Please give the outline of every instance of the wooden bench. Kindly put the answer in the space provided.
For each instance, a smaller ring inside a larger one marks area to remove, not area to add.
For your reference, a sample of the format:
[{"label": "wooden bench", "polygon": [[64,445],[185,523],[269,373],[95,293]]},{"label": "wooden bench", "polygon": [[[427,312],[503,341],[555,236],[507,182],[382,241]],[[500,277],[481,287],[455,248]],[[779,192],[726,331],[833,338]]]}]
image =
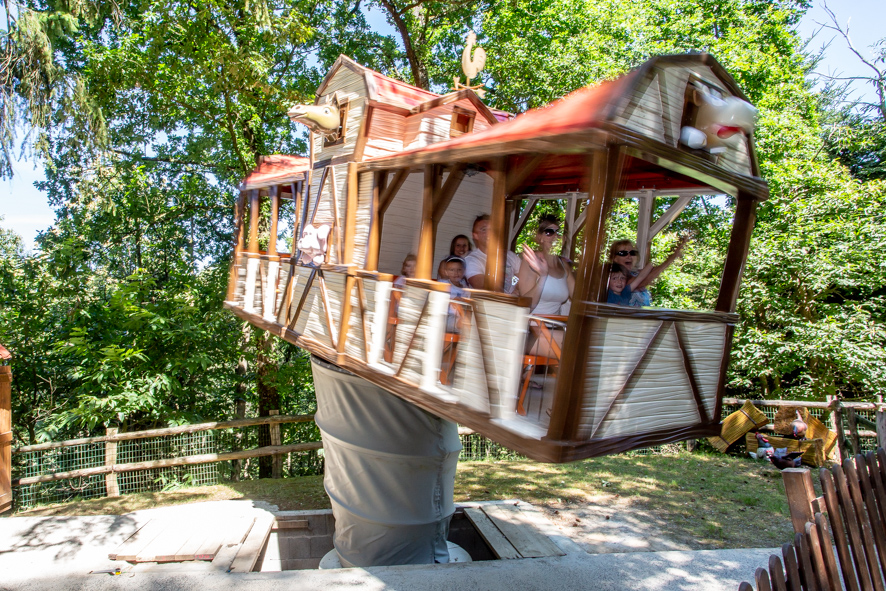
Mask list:
[{"label": "wooden bench", "polygon": [[[785,544],[782,548],[783,561],[776,555],[770,556],[769,569],[756,569],[755,578],[757,591],[817,591],[821,590],[882,591],[886,588],[886,463],[886,452],[881,448],[833,467],[821,469],[819,474],[823,494],[819,498],[815,494],[810,471],[806,469],[788,469],[783,472],[784,480],[795,536],[793,544]],[[744,581],[738,591],[752,591],[755,587]]]}]

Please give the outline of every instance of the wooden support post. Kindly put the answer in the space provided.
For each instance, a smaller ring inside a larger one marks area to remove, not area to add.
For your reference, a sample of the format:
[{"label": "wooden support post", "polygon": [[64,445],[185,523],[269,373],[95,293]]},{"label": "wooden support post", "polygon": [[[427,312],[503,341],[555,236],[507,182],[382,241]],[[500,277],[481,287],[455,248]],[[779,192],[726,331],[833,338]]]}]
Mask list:
[{"label": "wooden support post", "polygon": [[851,447],[851,453],[849,457],[853,457],[857,454],[859,454],[861,449],[860,444],[860,440],[858,431],[858,423],[856,419],[856,410],[850,407],[846,407],[849,430],[849,439]]},{"label": "wooden support post", "polygon": [[276,246],[278,226],[279,206],[279,191],[277,186],[271,186],[269,190],[271,201],[270,228],[269,245],[268,243],[267,253],[269,256],[273,256],[277,255],[277,246]]},{"label": "wooden support post", "polygon": [[[270,433],[270,440],[271,446],[282,446],[281,439],[279,423],[274,423],[269,425]],[[282,455],[278,454],[274,454],[272,461],[272,478],[278,479],[282,477]],[[269,410],[269,416],[274,416],[279,415],[279,410]]]},{"label": "wooden support post", "polygon": [[374,174],[371,209],[372,216],[368,241],[365,265],[366,270],[373,271],[377,271],[380,246],[380,240],[384,214],[380,209],[380,199],[385,190],[388,174],[384,171],[379,171]]},{"label": "wooden support post", "polygon": [[302,199],[304,183],[303,181],[298,181],[290,184],[294,210],[293,221],[293,239],[290,251],[294,258],[294,256],[297,250],[297,244],[300,237],[300,213],[302,206]]},{"label": "wooden support post", "polygon": [[883,409],[878,407],[876,414],[877,447],[886,449],[886,413]]},{"label": "wooden support post", "polygon": [[[598,301],[601,292],[607,285],[603,278],[604,267],[600,255],[603,251],[606,238],[606,228],[611,208],[620,179],[623,162],[623,153],[620,147],[615,146],[605,150],[596,150],[587,154],[586,173],[583,180],[588,196],[584,234],[585,246],[577,274],[573,302]],[[562,348],[560,376],[557,381],[555,401],[546,438],[553,440],[569,440],[576,436],[585,387],[584,372],[592,327],[590,319],[586,318],[580,306],[572,305],[569,322]]]},{"label": "wooden support post", "polygon": [[505,292],[505,270],[507,258],[507,241],[508,232],[505,227],[506,217],[506,197],[507,173],[504,158],[499,157],[494,160],[491,167],[493,179],[493,192],[486,247],[487,251],[486,271],[484,289],[491,291]]},{"label": "wooden support post", "polygon": [[[239,482],[242,468],[240,459],[234,459],[231,463],[231,481]],[[243,435],[242,430],[238,429],[234,435],[232,446],[232,452],[239,452],[242,448]],[[246,405],[246,401],[239,397],[236,401],[236,408],[235,415],[237,419],[241,419],[245,418]]]},{"label": "wooden support post", "polygon": [[226,298],[227,301],[233,301],[236,294],[236,287],[238,279],[238,262],[239,256],[244,248],[244,238],[245,234],[243,226],[246,203],[246,193],[241,191],[235,204],[234,213],[235,224],[234,233],[234,249],[229,276],[228,288]]},{"label": "wooden support post", "polygon": [[782,471],[783,480],[791,517],[792,525],[795,533],[805,533],[806,522],[814,522],[814,514],[811,503],[816,497],[810,470],[806,468],[789,468]]},{"label": "wooden support post", "polygon": [[717,312],[734,312],[740,287],[741,275],[747,259],[752,232],[755,222],[757,202],[739,191],[731,235],[726,255],[719,294],[715,308]]},{"label": "wooden support post", "polygon": [[[106,493],[107,497],[119,497],[120,493],[116,473],[112,471],[105,474]],[[105,441],[105,466],[112,468],[116,464],[117,452],[117,441]],[[106,436],[112,436],[117,434],[119,428],[106,428]]]},{"label": "wooden support post", "polygon": [[440,174],[436,165],[430,164],[424,167],[424,187],[422,195],[422,216],[416,268],[416,278],[430,280],[434,271],[433,266],[433,261],[435,241],[435,225],[433,220],[434,208],[434,196],[438,191]]},{"label": "wooden support post", "polygon": [[259,190],[255,189],[250,192],[249,217],[249,234],[247,250],[252,253],[256,253],[259,251],[258,240],[258,228],[260,212],[259,201]]},{"label": "wooden support post", "polygon": [[848,451],[846,448],[846,441],[843,423],[843,408],[841,404],[835,397],[829,396],[829,399],[833,400],[832,428],[837,434],[837,441],[836,445],[838,453],[839,461],[841,462],[849,457]]},{"label": "wooden support post", "polygon": [[638,209],[637,248],[639,252],[638,258],[634,266],[638,269],[643,269],[647,263],[651,260],[651,241],[650,230],[652,223],[652,212],[654,207],[655,197],[655,190],[649,188],[644,195],[638,197]]},{"label": "wooden support post", "polygon": [[[11,412],[11,384],[12,374],[10,366],[0,366],[0,514],[12,508],[11,477],[11,453],[12,449]],[[0,346],[0,350],[5,350]]]}]

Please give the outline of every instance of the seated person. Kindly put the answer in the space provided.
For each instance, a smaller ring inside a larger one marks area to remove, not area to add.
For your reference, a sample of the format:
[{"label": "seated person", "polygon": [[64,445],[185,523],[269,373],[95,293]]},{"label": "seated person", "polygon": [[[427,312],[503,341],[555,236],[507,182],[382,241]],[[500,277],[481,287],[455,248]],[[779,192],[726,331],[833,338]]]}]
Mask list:
[{"label": "seated person", "polygon": [[650,262],[641,270],[634,269],[635,258],[639,253],[631,240],[620,240],[613,242],[610,247],[609,258],[610,262],[618,264],[627,272],[632,294],[631,304],[624,304],[638,307],[651,306],[651,298],[647,288],[655,280],[680,256],[690,237],[683,236],[673,251],[661,265],[654,265]]},{"label": "seated person", "polygon": [[[469,298],[469,294],[464,288],[468,287],[467,283],[464,278],[465,266],[464,260],[457,256],[449,256],[440,264],[446,274],[445,277],[441,277],[439,281],[451,284],[450,293],[450,298]],[[446,331],[450,333],[459,333],[459,310],[456,304],[450,304],[448,314]]]},{"label": "seated person", "polygon": [[560,240],[560,221],[556,216],[549,214],[539,219],[535,240],[539,247],[537,252],[525,245],[523,252],[523,262],[518,273],[518,294],[531,298],[531,313],[539,315],[561,315],[565,312],[574,289],[575,280],[566,259],[552,252],[554,245]]},{"label": "seated person", "polygon": [[[472,237],[477,248],[469,253],[465,258],[466,266],[465,276],[470,286],[475,289],[484,289],[487,254],[487,240],[490,216],[485,214],[477,217],[474,222],[472,230]],[[520,258],[513,252],[507,250],[504,284],[504,293],[515,293],[517,281],[517,277],[521,264]]]},{"label": "seated person", "polygon": [[393,284],[396,287],[405,287],[406,278],[415,278],[416,272],[417,258],[415,254],[408,254],[403,261],[401,268],[401,275],[396,278]]},{"label": "seated person", "polygon": [[627,269],[616,263],[611,263],[608,275],[608,288],[607,303],[625,306],[631,306],[632,291],[629,282],[630,273]]},{"label": "seated person", "polygon": [[[460,234],[452,239],[450,246],[449,256],[456,256],[464,259],[473,249],[473,248],[467,236]],[[439,264],[437,276],[439,281],[442,281],[446,276],[443,268],[445,260]]]}]

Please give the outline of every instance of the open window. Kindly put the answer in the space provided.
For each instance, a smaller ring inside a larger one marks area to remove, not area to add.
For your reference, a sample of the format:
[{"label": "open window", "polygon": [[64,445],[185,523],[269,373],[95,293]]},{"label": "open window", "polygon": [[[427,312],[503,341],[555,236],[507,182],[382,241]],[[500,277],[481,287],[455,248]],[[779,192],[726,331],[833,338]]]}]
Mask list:
[{"label": "open window", "polygon": [[327,147],[339,145],[344,143],[344,139],[347,131],[347,120],[349,104],[348,100],[339,101],[337,97],[333,104],[338,106],[339,112],[339,126],[337,130],[334,134],[328,134],[325,136],[323,146]]},{"label": "open window", "polygon": [[454,106],[452,112],[450,132],[450,137],[457,137],[472,132],[475,116],[476,114],[472,111],[462,108],[458,106]]}]

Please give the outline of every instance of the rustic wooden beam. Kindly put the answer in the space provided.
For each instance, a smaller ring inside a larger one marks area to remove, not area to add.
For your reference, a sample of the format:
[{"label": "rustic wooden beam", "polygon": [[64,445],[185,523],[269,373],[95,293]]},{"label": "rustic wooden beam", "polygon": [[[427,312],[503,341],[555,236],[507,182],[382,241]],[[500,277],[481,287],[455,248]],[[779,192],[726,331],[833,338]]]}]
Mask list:
[{"label": "rustic wooden beam", "polygon": [[450,171],[448,176],[445,182],[435,195],[433,201],[433,222],[436,228],[446,211],[465,176],[466,163],[459,162],[455,164]]},{"label": "rustic wooden beam", "polygon": [[[116,473],[110,472],[105,475],[106,497],[120,497],[120,492]],[[117,458],[117,441],[110,440],[105,442],[105,467],[112,467],[116,464]],[[117,434],[118,428],[106,428],[106,435],[110,437]]]},{"label": "rustic wooden beam", "polygon": [[346,215],[344,232],[345,242],[342,264],[353,264],[354,254],[354,250],[358,204],[359,177],[357,172],[356,163],[349,163],[347,171]]},{"label": "rustic wooden beam", "polygon": [[393,179],[381,195],[379,199],[379,208],[378,210],[382,216],[391,204],[405,181],[408,177],[410,172],[410,168],[402,168],[396,172]]},{"label": "rustic wooden beam", "polygon": [[380,247],[380,241],[384,215],[380,205],[380,197],[384,192],[387,179],[387,172],[383,171],[373,172],[374,178],[372,193],[371,216],[370,227],[365,264],[365,269],[371,271],[377,271]]},{"label": "rustic wooden beam", "polygon": [[[337,186],[334,168],[330,167],[331,171],[329,175],[330,181],[330,195],[333,207],[333,211],[334,221],[332,231],[332,239],[329,240],[328,245],[336,244],[336,262],[343,263],[344,241],[343,225],[341,219]],[[332,248],[327,248],[325,260],[327,264],[332,262],[331,255]],[[320,195],[318,192],[318,200]]]},{"label": "rustic wooden beam", "polygon": [[710,419],[704,406],[700,387],[696,378],[695,372],[691,364],[691,361],[685,336],[680,328],[681,324],[675,322],[673,325],[677,338],[678,347],[680,351],[684,367],[697,408],[700,422],[706,422]]},{"label": "rustic wooden beam", "polygon": [[271,202],[269,241],[267,252],[268,256],[273,256],[277,255],[277,251],[276,242],[278,226],[279,206],[279,191],[277,186],[273,185],[268,189]]},{"label": "rustic wooden beam", "polygon": [[536,172],[540,164],[549,154],[534,154],[524,163],[523,163],[509,174],[508,183],[505,190],[507,196],[511,196],[518,192],[525,184]]},{"label": "rustic wooden beam", "polygon": [[274,417],[261,417],[237,419],[228,421],[216,421],[165,428],[121,433],[109,435],[38,444],[20,447],[14,450],[15,454],[47,450],[80,445],[112,441],[127,441],[141,439],[176,435],[211,430],[239,428],[276,423],[290,423],[309,422],[313,421],[314,415],[279,415]]},{"label": "rustic wooden beam", "polygon": [[789,507],[793,529],[795,533],[804,533],[807,522],[815,521],[811,503],[816,497],[810,471],[806,468],[789,468],[782,471],[782,475]]},{"label": "rustic wooden beam", "polygon": [[308,222],[309,224],[313,224],[315,219],[324,186],[327,180],[329,173],[330,167],[324,167],[322,172],[320,181],[314,199],[311,215]]},{"label": "rustic wooden beam", "polygon": [[364,111],[353,154],[354,161],[361,161],[363,156],[368,139],[369,131],[371,127],[371,122],[374,109],[366,100],[364,105]]},{"label": "rustic wooden beam", "polygon": [[434,197],[438,192],[440,178],[439,167],[435,165],[426,165],[424,172],[424,184],[422,196],[422,213],[419,242],[416,265],[416,278],[428,280],[432,279],[434,250],[436,233],[436,225],[433,220],[434,210]]},{"label": "rustic wooden beam", "polygon": [[694,196],[682,195],[659,217],[651,227],[649,233],[649,241],[653,238],[675,219],[691,201]]},{"label": "rustic wooden beam", "polygon": [[715,310],[721,312],[734,312],[740,287],[741,275],[747,260],[755,220],[757,204],[755,200],[738,198],[736,208],[730,240],[727,251],[721,283]]},{"label": "rustic wooden beam", "polygon": [[294,256],[297,250],[297,244],[300,237],[300,215],[303,204],[303,195],[304,181],[298,181],[291,184],[291,191],[294,204],[293,227],[293,240],[290,251]]},{"label": "rustic wooden beam", "polygon": [[177,466],[201,464],[268,456],[321,449],[323,445],[320,441],[278,446],[267,446],[235,452],[203,454],[183,457],[96,467],[18,479],[13,481],[13,486],[20,486],[76,478],[83,478],[112,472],[116,473],[164,468]]},{"label": "rustic wooden beam", "polygon": [[507,232],[505,228],[506,214],[505,208],[507,180],[509,176],[505,158],[495,158],[492,163],[491,168],[493,172],[493,191],[486,247],[487,251],[485,282],[484,286],[487,291],[505,291],[505,269],[507,257]]},{"label": "rustic wooden beam", "polygon": [[540,199],[537,198],[531,198],[521,212],[519,217],[509,232],[511,238],[510,243],[510,248],[513,250],[516,246],[516,242],[521,231],[528,221],[530,214]]},{"label": "rustic wooden beam", "polygon": [[236,294],[236,288],[239,270],[238,263],[239,257],[244,248],[244,236],[245,234],[243,226],[246,202],[246,193],[241,191],[235,204],[234,211],[234,234],[233,236],[234,248],[229,274],[229,279],[226,297],[226,301],[233,301]]},{"label": "rustic wooden beam", "polygon": [[247,248],[248,252],[255,253],[259,252],[258,237],[258,228],[260,212],[259,189],[253,189],[250,193],[249,236]]},{"label": "rustic wooden beam", "polygon": [[652,213],[654,208],[655,196],[655,191],[652,189],[648,189],[645,195],[638,197],[638,219],[636,244],[639,251],[639,255],[636,267],[642,270],[651,259],[651,240],[653,235],[650,230],[652,225]]}]

